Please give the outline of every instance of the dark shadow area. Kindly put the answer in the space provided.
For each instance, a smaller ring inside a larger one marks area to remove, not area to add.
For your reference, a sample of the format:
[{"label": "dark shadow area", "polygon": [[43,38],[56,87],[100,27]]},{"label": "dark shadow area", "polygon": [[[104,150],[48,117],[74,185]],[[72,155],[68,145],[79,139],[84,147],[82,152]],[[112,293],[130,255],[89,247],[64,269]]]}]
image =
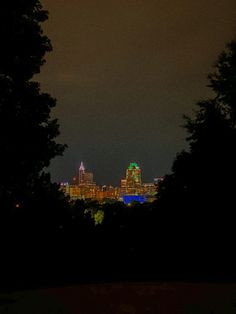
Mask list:
[{"label": "dark shadow area", "polygon": [[[21,213],[20,217],[10,216],[2,229],[1,236],[1,288],[18,289],[74,284],[86,282],[111,282],[130,281],[134,282],[171,281],[214,282],[234,282],[236,278],[234,249],[233,248],[234,239],[224,226],[219,226],[222,234],[210,227],[204,229],[203,225],[197,222],[190,224],[181,214],[166,217],[159,212],[158,203],[128,206],[121,203],[99,206],[99,210],[104,210],[104,219],[102,224],[94,225],[94,219],[88,214],[84,214],[85,203],[79,202],[68,208],[64,208],[64,216],[57,212],[53,211],[53,218],[49,224],[49,217],[40,211],[29,218],[29,213]],[[60,222],[55,224],[55,219]],[[72,215],[68,215],[69,210]]]}]

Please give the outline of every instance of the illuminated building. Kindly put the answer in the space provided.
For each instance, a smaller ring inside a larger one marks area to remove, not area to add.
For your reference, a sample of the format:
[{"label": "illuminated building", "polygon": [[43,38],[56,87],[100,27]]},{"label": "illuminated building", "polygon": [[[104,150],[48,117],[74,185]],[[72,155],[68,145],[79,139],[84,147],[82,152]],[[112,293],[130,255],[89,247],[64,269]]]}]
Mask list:
[{"label": "illuminated building", "polygon": [[122,179],[121,182],[121,197],[123,200],[125,204],[129,204],[133,202],[141,202],[139,203],[147,202],[151,202],[155,200],[156,196],[156,192],[157,186],[153,183],[143,183],[142,185],[141,176],[141,170],[137,163],[133,162],[132,161],[126,171],[126,179]]},{"label": "illuminated building", "polygon": [[126,177],[125,179],[121,179],[121,197],[124,202],[124,196],[127,195],[138,195],[137,191],[137,187],[140,185],[141,181],[141,172],[137,164],[135,163],[130,163],[130,164],[126,171]]},{"label": "illuminated building", "polygon": [[126,186],[129,188],[136,188],[141,186],[141,170],[137,163],[133,162],[132,161],[126,171]]},{"label": "illuminated building", "polygon": [[84,185],[95,185],[94,181],[93,180],[93,173],[91,172],[87,172],[84,165],[82,161],[81,162],[79,169],[79,172],[78,179],[73,180],[73,184],[78,184],[79,186]]},{"label": "illuminated building", "polygon": [[147,201],[146,197],[142,195],[124,195],[123,198],[123,202],[128,205],[134,203],[132,202],[136,202],[143,203]]},{"label": "illuminated building", "polygon": [[126,171],[126,178],[121,180],[121,194],[124,195],[138,195],[140,194],[141,184],[141,170],[139,166],[135,162],[131,162],[129,165],[129,166]]},{"label": "illuminated building", "polygon": [[137,163],[133,162],[130,163],[126,171],[126,175],[125,179],[122,179],[120,187],[114,187],[110,185],[105,185],[101,187],[97,186],[93,180],[93,172],[87,172],[82,161],[79,168],[78,176],[74,177],[71,185],[67,183],[61,183],[61,190],[73,200],[80,199],[89,200],[96,200],[100,203],[104,203],[118,201],[122,201],[126,204],[132,204],[132,202],[137,202],[141,203],[146,202],[151,202],[155,200],[158,186],[158,184],[163,178],[159,177],[154,179],[154,183],[142,183],[141,178],[141,170]]},{"label": "illuminated building", "polygon": [[122,195],[126,193],[127,184],[127,180],[125,179],[121,179],[121,193]]},{"label": "illuminated building", "polygon": [[164,179],[164,177],[158,177],[154,178],[154,183],[157,187]]},{"label": "illuminated building", "polygon": [[142,186],[142,195],[145,195],[146,199],[146,201],[151,202],[155,200],[156,198],[157,190],[157,186],[153,183],[144,183]]},{"label": "illuminated building", "polygon": [[116,187],[110,186],[103,185],[99,192],[100,201],[105,202],[109,202],[113,200],[118,200],[120,196],[120,189]]},{"label": "illuminated building", "polygon": [[78,183],[79,185],[84,184],[85,178],[85,168],[83,163],[82,160],[79,168],[79,178]]},{"label": "illuminated building", "polygon": [[93,185],[95,184],[93,180],[93,173],[91,172],[85,172],[84,175],[84,180],[83,184],[88,185]]}]

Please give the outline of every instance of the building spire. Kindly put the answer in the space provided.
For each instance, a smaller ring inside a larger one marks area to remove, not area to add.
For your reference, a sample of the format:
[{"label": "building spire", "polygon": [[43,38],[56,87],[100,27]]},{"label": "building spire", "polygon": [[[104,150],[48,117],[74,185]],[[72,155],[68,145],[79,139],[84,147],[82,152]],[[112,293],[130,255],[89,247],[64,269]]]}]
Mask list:
[{"label": "building spire", "polygon": [[85,171],[85,168],[82,160],[79,168],[80,171]]}]

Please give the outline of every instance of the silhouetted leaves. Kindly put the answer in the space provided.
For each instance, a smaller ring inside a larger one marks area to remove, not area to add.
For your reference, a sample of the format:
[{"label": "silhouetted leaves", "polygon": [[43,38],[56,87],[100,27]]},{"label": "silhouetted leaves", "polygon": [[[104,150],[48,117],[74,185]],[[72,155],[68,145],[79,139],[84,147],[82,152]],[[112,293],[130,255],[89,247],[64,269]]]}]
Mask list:
[{"label": "silhouetted leaves", "polygon": [[59,126],[56,119],[51,119],[51,109],[56,105],[56,101],[48,94],[41,92],[39,83],[32,81],[33,75],[40,72],[40,68],[44,61],[45,53],[52,49],[49,39],[44,35],[40,24],[47,19],[48,14],[42,7],[39,0],[23,0],[19,1],[11,1],[0,3],[0,36],[1,40],[0,61],[0,143],[1,147],[0,162],[0,197],[1,211],[7,210],[14,210],[18,208],[33,206],[35,189],[36,185],[44,182],[40,178],[43,170],[49,166],[50,160],[54,157],[63,153],[65,146],[60,144],[56,143],[55,139],[59,133]]},{"label": "silhouetted leaves", "polygon": [[235,115],[236,99],[235,95],[236,87],[236,42],[231,42],[220,56],[216,64],[214,73],[209,75],[210,86],[216,94],[214,98],[208,99],[197,103],[198,108],[194,118],[185,117],[185,127],[188,132],[187,140],[189,144],[189,149],[178,154],[172,166],[172,173],[166,177],[160,187],[158,195],[160,210],[165,211],[167,220],[172,221],[173,225],[172,232],[176,234],[176,242],[183,242],[181,246],[185,255],[194,255],[197,251],[196,259],[191,262],[198,268],[200,260],[204,261],[202,267],[208,269],[209,273],[216,267],[219,271],[228,272],[232,268],[235,237],[234,225],[235,187],[234,179],[236,175],[236,155],[235,148],[236,138]]}]

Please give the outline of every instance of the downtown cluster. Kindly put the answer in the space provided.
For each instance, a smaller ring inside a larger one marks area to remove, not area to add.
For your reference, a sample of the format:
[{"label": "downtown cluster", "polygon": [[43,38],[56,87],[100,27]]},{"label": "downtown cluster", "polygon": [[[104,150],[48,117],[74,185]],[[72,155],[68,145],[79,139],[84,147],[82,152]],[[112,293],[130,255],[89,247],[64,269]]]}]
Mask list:
[{"label": "downtown cluster", "polygon": [[137,202],[141,203],[148,202],[152,202],[155,200],[158,186],[159,182],[163,181],[162,177],[154,178],[152,183],[142,183],[141,174],[141,169],[136,162],[131,162],[126,170],[126,174],[125,179],[121,179],[119,188],[109,185],[98,186],[94,181],[93,177],[93,173],[86,171],[85,167],[83,162],[81,162],[78,172],[74,178],[71,184],[67,182],[60,185],[62,191],[73,200],[95,200],[101,203],[120,201],[126,204],[130,204],[133,202]]}]

